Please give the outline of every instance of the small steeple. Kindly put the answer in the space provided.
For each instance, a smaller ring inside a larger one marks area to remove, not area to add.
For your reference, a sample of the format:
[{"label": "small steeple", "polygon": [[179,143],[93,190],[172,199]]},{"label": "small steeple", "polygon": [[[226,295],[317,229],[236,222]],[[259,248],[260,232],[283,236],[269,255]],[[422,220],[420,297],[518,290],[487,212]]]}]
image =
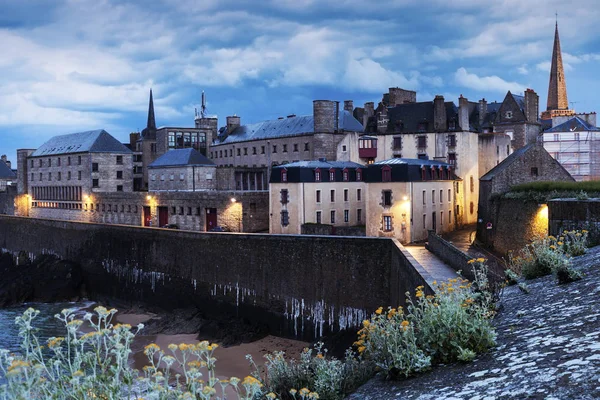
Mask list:
[{"label": "small steeple", "polygon": [[148,112],[148,117],[146,129],[147,128],[148,130],[153,129],[151,130],[156,130],[155,112],[154,111],[153,96],[152,89],[150,89],[149,107]]},{"label": "small steeple", "polygon": [[556,20],[554,42],[550,75],[547,105],[547,111],[556,110],[568,110],[568,101],[567,96],[566,83],[562,58],[558,27],[557,21]]}]

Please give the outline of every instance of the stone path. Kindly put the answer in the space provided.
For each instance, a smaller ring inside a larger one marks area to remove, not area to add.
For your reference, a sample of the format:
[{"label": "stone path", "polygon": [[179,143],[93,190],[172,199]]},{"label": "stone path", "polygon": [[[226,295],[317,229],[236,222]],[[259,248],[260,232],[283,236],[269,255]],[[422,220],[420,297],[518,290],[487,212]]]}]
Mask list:
[{"label": "stone path", "polygon": [[552,276],[527,282],[531,294],[522,293],[516,286],[506,288],[501,296],[500,311],[495,320],[498,336],[498,346],[489,353],[480,357],[470,364],[456,364],[436,367],[430,372],[403,381],[387,382],[375,377],[347,399],[356,400],[395,399],[525,399],[591,399],[600,398],[600,247],[596,247],[583,256],[574,259],[574,265],[586,275],[582,280],[565,285],[558,285]]},{"label": "stone path", "polygon": [[406,245],[405,248],[429,274],[434,280],[440,281],[444,281],[448,279],[455,278],[458,276],[455,270],[446,264],[437,256],[426,249],[424,245],[415,244],[417,245]]}]

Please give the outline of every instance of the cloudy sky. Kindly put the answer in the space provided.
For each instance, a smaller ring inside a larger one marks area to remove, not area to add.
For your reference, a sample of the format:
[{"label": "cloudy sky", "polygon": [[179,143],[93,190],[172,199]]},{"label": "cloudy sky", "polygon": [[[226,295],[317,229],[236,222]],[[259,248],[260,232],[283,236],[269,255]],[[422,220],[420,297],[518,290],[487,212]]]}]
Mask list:
[{"label": "cloudy sky", "polygon": [[379,100],[388,87],[397,86],[417,91],[417,101],[430,101],[438,93],[456,102],[460,93],[472,100],[501,101],[508,90],[518,93],[531,86],[540,96],[540,109],[545,109],[555,18],[557,11],[569,98],[578,112],[599,110],[600,77],[596,72],[600,66],[600,11],[595,0],[497,0],[493,2],[474,0],[326,0],[0,0],[0,150],[14,160],[16,148],[36,148],[51,136],[102,127],[124,142],[130,133],[145,127],[149,88],[154,88],[157,125],[191,126],[202,89],[207,93],[208,113],[218,115],[221,126],[226,115],[238,114],[246,124],[289,114],[310,114],[313,99],[354,100],[356,105]]}]

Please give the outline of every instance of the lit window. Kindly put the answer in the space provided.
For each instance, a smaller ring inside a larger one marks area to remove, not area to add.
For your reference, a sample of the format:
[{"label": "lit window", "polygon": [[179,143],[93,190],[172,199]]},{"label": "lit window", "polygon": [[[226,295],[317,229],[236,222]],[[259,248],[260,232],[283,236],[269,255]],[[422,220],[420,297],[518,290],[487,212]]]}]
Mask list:
[{"label": "lit window", "polygon": [[392,217],[387,215],[385,216],[383,216],[383,229],[385,232],[389,232],[392,231]]}]

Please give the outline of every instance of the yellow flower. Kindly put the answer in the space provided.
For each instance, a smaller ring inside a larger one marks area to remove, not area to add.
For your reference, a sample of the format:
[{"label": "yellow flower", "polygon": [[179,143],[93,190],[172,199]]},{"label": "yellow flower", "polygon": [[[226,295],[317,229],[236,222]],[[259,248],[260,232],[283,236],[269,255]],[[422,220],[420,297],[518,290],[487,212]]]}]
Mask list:
[{"label": "yellow flower", "polygon": [[558,248],[554,245],[550,245],[549,248],[553,250],[556,250]]},{"label": "yellow flower", "polygon": [[401,324],[402,327],[408,327],[410,323],[408,320],[403,320]]},{"label": "yellow flower", "polygon": [[250,385],[254,386],[255,385],[261,387],[263,386],[261,382],[257,379],[251,376],[246,376],[242,382],[242,385]]},{"label": "yellow flower", "polygon": [[565,243],[562,242],[557,242],[558,245],[561,246]]},{"label": "yellow flower", "polygon": [[468,261],[468,264],[471,264],[475,262],[477,260],[474,259],[472,259]]},{"label": "yellow flower", "polygon": [[424,294],[423,293],[421,290],[418,290],[415,295],[418,299],[419,298],[423,297]]},{"label": "yellow flower", "polygon": [[64,338],[62,337],[52,337],[54,338],[49,338],[47,341],[48,347],[52,349],[61,345],[61,344],[64,340]]},{"label": "yellow flower", "polygon": [[324,358],[323,354],[319,353],[320,354],[317,354],[316,358],[319,359],[324,359]]},{"label": "yellow flower", "polygon": [[317,392],[311,392],[308,394],[308,398],[311,399],[319,399],[319,396]]},{"label": "yellow flower", "polygon": [[300,395],[303,396],[305,396],[309,394],[310,392],[310,390],[306,388],[302,388],[300,391]]},{"label": "yellow flower", "polygon": [[379,315],[382,313],[383,309],[383,307],[379,307],[375,312],[378,316]]},{"label": "yellow flower", "polygon": [[160,351],[160,347],[156,344],[155,343],[151,343],[144,347],[144,354],[149,355],[151,355],[159,351]]},{"label": "yellow flower", "polygon": [[362,354],[366,349],[366,347],[364,346],[359,346],[357,350],[359,354]]},{"label": "yellow flower", "polygon": [[73,377],[79,377],[84,376],[84,374],[81,370],[77,370],[74,374],[73,372]]},{"label": "yellow flower", "polygon": [[484,258],[477,258],[476,261],[482,263],[486,261]]},{"label": "yellow flower", "polygon": [[271,392],[269,393],[265,396],[269,399],[276,399],[276,397],[277,397],[275,393]]},{"label": "yellow flower", "polygon": [[202,391],[203,394],[206,395],[212,396],[212,395],[216,394],[216,390],[212,387],[208,386],[205,386]]},{"label": "yellow flower", "polygon": [[363,325],[365,328],[369,327],[370,323],[370,321],[369,320],[365,320],[363,321]]},{"label": "yellow flower", "polygon": [[290,389],[289,392],[292,396],[296,396],[294,395],[298,392],[297,391],[296,389]]},{"label": "yellow flower", "polygon": [[585,230],[580,231],[584,234],[589,233],[587,232],[589,231]]},{"label": "yellow flower", "polygon": [[175,344],[169,344],[168,347],[168,349],[174,352],[178,349],[178,346]]}]

